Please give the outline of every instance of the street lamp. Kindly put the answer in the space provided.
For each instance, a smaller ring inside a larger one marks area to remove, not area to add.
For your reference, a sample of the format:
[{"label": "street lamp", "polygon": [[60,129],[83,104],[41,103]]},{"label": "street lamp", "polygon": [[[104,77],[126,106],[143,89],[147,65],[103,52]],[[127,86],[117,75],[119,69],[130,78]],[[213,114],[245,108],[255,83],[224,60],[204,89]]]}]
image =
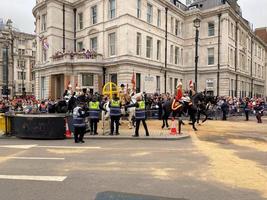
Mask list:
[{"label": "street lamp", "polygon": [[198,85],[198,80],[197,76],[198,68],[198,50],[199,34],[199,29],[201,20],[198,18],[197,18],[193,21],[194,25],[195,29],[196,27],[195,40],[195,90],[197,93]]},{"label": "street lamp", "polygon": [[23,61],[23,64],[21,68],[22,70],[22,96],[25,97],[26,96],[26,92],[24,80],[26,78],[26,74],[24,77],[25,64],[24,66],[25,63]]}]

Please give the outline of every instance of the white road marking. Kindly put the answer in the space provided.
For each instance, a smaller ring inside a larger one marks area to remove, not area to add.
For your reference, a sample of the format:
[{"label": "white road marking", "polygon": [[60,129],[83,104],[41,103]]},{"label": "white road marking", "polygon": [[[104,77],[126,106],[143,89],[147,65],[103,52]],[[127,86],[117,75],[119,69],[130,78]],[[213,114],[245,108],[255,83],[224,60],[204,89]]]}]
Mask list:
[{"label": "white road marking", "polygon": [[82,147],[76,146],[35,146],[35,148],[47,148],[62,149],[101,149],[101,147],[88,147],[80,146]]},{"label": "white road marking", "polygon": [[8,148],[23,149],[28,149],[38,146],[35,144],[31,145],[1,145],[0,147],[3,148]]},{"label": "white road marking", "polygon": [[14,159],[23,160],[65,160],[65,158],[57,158],[43,157],[8,157],[10,156],[4,157],[0,156],[0,158]]},{"label": "white road marking", "polygon": [[68,177],[64,176],[36,176],[20,175],[0,175],[0,179],[18,180],[24,180],[41,181],[46,181],[61,182],[63,181]]}]

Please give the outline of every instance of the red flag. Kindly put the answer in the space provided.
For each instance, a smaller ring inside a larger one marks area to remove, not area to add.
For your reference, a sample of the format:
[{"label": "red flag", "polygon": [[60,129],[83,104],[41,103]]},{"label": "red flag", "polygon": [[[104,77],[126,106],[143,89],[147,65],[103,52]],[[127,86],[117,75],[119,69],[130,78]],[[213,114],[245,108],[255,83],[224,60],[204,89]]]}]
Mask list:
[{"label": "red flag", "polygon": [[135,89],[136,84],[135,77],[135,73],[133,71],[131,82],[133,86],[133,89]]}]

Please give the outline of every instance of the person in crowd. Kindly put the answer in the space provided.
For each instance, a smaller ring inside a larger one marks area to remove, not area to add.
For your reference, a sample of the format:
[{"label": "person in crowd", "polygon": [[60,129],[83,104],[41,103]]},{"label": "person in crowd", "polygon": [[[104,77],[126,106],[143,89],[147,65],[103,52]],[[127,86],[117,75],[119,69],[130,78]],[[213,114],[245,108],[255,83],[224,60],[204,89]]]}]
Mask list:
[{"label": "person in crowd", "polygon": [[121,108],[122,106],[121,101],[120,101],[118,96],[117,95],[113,95],[113,98],[109,104],[110,112],[111,123],[110,126],[110,135],[113,135],[114,133],[114,122],[116,126],[116,135],[119,135],[119,123],[121,115]]},{"label": "person in crowd", "polygon": [[89,110],[90,126],[90,135],[98,135],[97,130],[97,128],[99,120],[100,110],[104,110],[106,111],[102,106],[98,100],[97,96],[95,94],[92,99],[93,100],[89,102]]},{"label": "person in crowd", "polygon": [[39,107],[39,111],[42,113],[47,113],[48,109],[47,110],[47,106],[45,102],[46,101],[42,101]]},{"label": "person in crowd", "polygon": [[224,121],[227,120],[227,113],[229,108],[225,98],[224,97],[223,102],[221,106],[221,108],[223,115],[222,121],[223,119]]},{"label": "person in crowd", "polygon": [[168,119],[172,111],[171,108],[171,103],[170,96],[169,98],[166,94],[163,98],[162,107],[163,109],[162,122],[163,120],[162,129],[164,129],[166,125],[166,128],[169,128]]},{"label": "person in crowd", "polygon": [[73,113],[73,117],[74,135],[74,142],[77,143],[84,143],[84,140],[83,140],[85,132],[86,132],[86,127],[85,118],[86,116],[84,103],[83,102],[79,102],[77,106],[74,108]]},{"label": "person in crowd", "polygon": [[250,111],[249,102],[249,98],[245,98],[244,102],[243,103],[244,110],[246,118],[246,121],[249,121],[249,115]]},{"label": "person in crowd", "polygon": [[259,100],[258,99],[254,108],[256,116],[256,118],[258,123],[262,123],[262,119],[261,119],[263,115],[264,109],[265,109],[264,106],[264,102],[262,102]]},{"label": "person in crowd", "polygon": [[76,96],[76,92],[73,92],[73,93],[70,99],[69,98],[68,107],[68,112],[71,113],[72,113],[72,112],[76,105],[76,100],[77,100]]}]

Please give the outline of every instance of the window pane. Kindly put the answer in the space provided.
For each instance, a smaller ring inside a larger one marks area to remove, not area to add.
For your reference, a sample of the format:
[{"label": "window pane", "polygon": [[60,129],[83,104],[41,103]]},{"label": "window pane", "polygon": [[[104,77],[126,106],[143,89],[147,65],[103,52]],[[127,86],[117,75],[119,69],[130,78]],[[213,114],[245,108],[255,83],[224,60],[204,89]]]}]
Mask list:
[{"label": "window pane", "polygon": [[136,49],[136,55],[141,55],[141,33],[137,33],[137,41],[136,46],[137,44]]},{"label": "window pane", "polygon": [[93,6],[91,9],[91,12],[92,24],[96,24],[97,22],[97,6]]},{"label": "window pane", "polygon": [[208,48],[208,65],[213,65],[214,63],[214,48]]},{"label": "window pane", "polygon": [[137,18],[141,18],[141,0],[137,0]]},{"label": "window pane", "polygon": [[141,74],[140,73],[136,73],[136,91],[138,94],[141,90]]},{"label": "window pane", "polygon": [[147,58],[151,58],[152,56],[152,38],[147,36],[146,45],[147,46],[146,51],[146,56]]},{"label": "window pane", "polygon": [[161,44],[160,40],[157,40],[157,60],[160,60],[161,54]]},{"label": "window pane", "polygon": [[214,23],[208,23],[208,36],[214,36],[215,34],[214,29],[215,27]]},{"label": "window pane", "polygon": [[152,23],[153,12],[153,8],[151,4],[147,4],[147,21],[148,23]]},{"label": "window pane", "polygon": [[95,50],[93,51],[97,52],[97,37],[93,37],[95,38],[91,38],[91,50]]},{"label": "window pane", "polygon": [[109,7],[110,11],[109,9],[109,15],[110,19],[116,18],[115,17],[115,0],[109,0]]},{"label": "window pane", "polygon": [[82,74],[82,86],[93,86],[94,84],[93,85],[94,79],[93,74]]},{"label": "window pane", "polygon": [[109,33],[109,55],[111,56],[116,54],[116,50],[115,39],[115,33],[111,33],[110,35]]}]

